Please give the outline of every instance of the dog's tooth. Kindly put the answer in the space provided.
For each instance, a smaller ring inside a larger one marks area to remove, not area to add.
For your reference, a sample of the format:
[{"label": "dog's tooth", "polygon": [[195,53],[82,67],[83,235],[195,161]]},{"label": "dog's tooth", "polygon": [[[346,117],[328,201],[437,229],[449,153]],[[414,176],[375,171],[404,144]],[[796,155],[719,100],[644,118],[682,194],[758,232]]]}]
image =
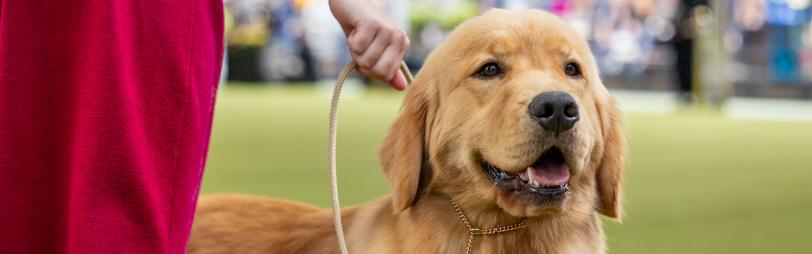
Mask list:
[{"label": "dog's tooth", "polygon": [[519,172],[518,174],[521,180],[525,182],[528,182],[529,180],[527,170],[523,172]]},{"label": "dog's tooth", "polygon": [[528,179],[528,183],[534,186],[537,186],[535,178],[535,173],[532,167],[528,167],[527,171]]}]

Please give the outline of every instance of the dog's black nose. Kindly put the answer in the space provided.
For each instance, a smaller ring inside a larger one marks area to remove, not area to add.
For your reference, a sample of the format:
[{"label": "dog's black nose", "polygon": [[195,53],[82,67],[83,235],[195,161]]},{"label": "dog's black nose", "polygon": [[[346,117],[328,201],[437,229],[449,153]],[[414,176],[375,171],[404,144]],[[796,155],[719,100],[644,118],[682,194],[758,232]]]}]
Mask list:
[{"label": "dog's black nose", "polygon": [[572,128],[579,119],[579,111],[578,106],[573,97],[567,93],[558,91],[553,91],[549,92],[544,92],[536,96],[531,102],[528,107],[528,112],[531,118],[539,123],[546,130],[555,132],[557,134]]}]

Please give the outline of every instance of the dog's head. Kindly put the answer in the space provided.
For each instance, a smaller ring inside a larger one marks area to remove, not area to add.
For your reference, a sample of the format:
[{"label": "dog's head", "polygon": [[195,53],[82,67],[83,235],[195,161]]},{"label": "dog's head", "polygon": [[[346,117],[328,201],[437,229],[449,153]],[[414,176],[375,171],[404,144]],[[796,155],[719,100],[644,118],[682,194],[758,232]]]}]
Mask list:
[{"label": "dog's head", "polygon": [[445,43],[433,52],[407,92],[400,115],[393,124],[380,152],[382,165],[393,189],[393,204],[396,210],[408,209],[424,192],[435,192],[484,205],[495,205],[511,215],[525,217],[562,214],[572,211],[596,211],[613,218],[619,218],[621,211],[620,199],[623,170],[624,138],[620,131],[619,112],[612,98],[600,80],[595,62],[586,42],[562,20],[546,12],[532,10],[520,11],[493,10],[465,22],[454,31]]}]

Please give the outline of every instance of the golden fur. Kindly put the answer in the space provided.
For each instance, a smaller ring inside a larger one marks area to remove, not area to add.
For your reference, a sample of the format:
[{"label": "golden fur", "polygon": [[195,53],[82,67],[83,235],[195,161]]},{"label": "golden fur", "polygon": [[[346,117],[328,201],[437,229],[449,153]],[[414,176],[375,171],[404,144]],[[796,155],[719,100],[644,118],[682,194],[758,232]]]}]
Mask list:
[{"label": "golden fur", "polygon": [[[623,175],[624,138],[620,130],[620,114],[612,98],[600,80],[594,59],[585,41],[560,19],[545,12],[532,10],[518,11],[493,10],[465,22],[456,29],[447,41],[433,52],[407,92],[400,115],[393,124],[380,152],[380,160],[393,192],[390,196],[356,207],[344,208],[343,218],[350,251],[354,253],[465,253],[468,232],[448,200],[455,199],[475,227],[489,228],[527,221],[528,229],[475,238],[473,253],[605,253],[606,249],[598,213],[618,220],[621,215],[621,190]],[[200,198],[188,251],[192,253],[338,253],[330,210],[286,201],[241,195],[221,195]],[[500,191],[484,176],[479,161],[486,160],[506,170],[516,171],[527,167],[546,149],[553,145],[561,148],[571,169],[570,194],[561,204],[554,206],[533,203]],[[562,91],[573,95],[580,108],[580,119],[571,130],[554,137],[527,118],[527,106],[534,96],[545,91]],[[473,76],[485,61],[499,60],[509,66],[504,75],[497,79],[481,79]],[[567,61],[577,62],[582,68],[582,78],[566,76],[562,69]]]}]

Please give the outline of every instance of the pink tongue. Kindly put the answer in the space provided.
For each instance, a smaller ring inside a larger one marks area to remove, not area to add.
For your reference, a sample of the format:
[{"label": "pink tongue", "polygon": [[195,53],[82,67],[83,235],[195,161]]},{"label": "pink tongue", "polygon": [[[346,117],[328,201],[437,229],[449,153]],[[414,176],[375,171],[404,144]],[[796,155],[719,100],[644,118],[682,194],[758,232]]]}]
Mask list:
[{"label": "pink tongue", "polygon": [[544,186],[563,185],[569,180],[570,174],[568,165],[564,163],[559,164],[545,163],[534,165],[528,169],[534,171],[534,180],[538,183]]}]

